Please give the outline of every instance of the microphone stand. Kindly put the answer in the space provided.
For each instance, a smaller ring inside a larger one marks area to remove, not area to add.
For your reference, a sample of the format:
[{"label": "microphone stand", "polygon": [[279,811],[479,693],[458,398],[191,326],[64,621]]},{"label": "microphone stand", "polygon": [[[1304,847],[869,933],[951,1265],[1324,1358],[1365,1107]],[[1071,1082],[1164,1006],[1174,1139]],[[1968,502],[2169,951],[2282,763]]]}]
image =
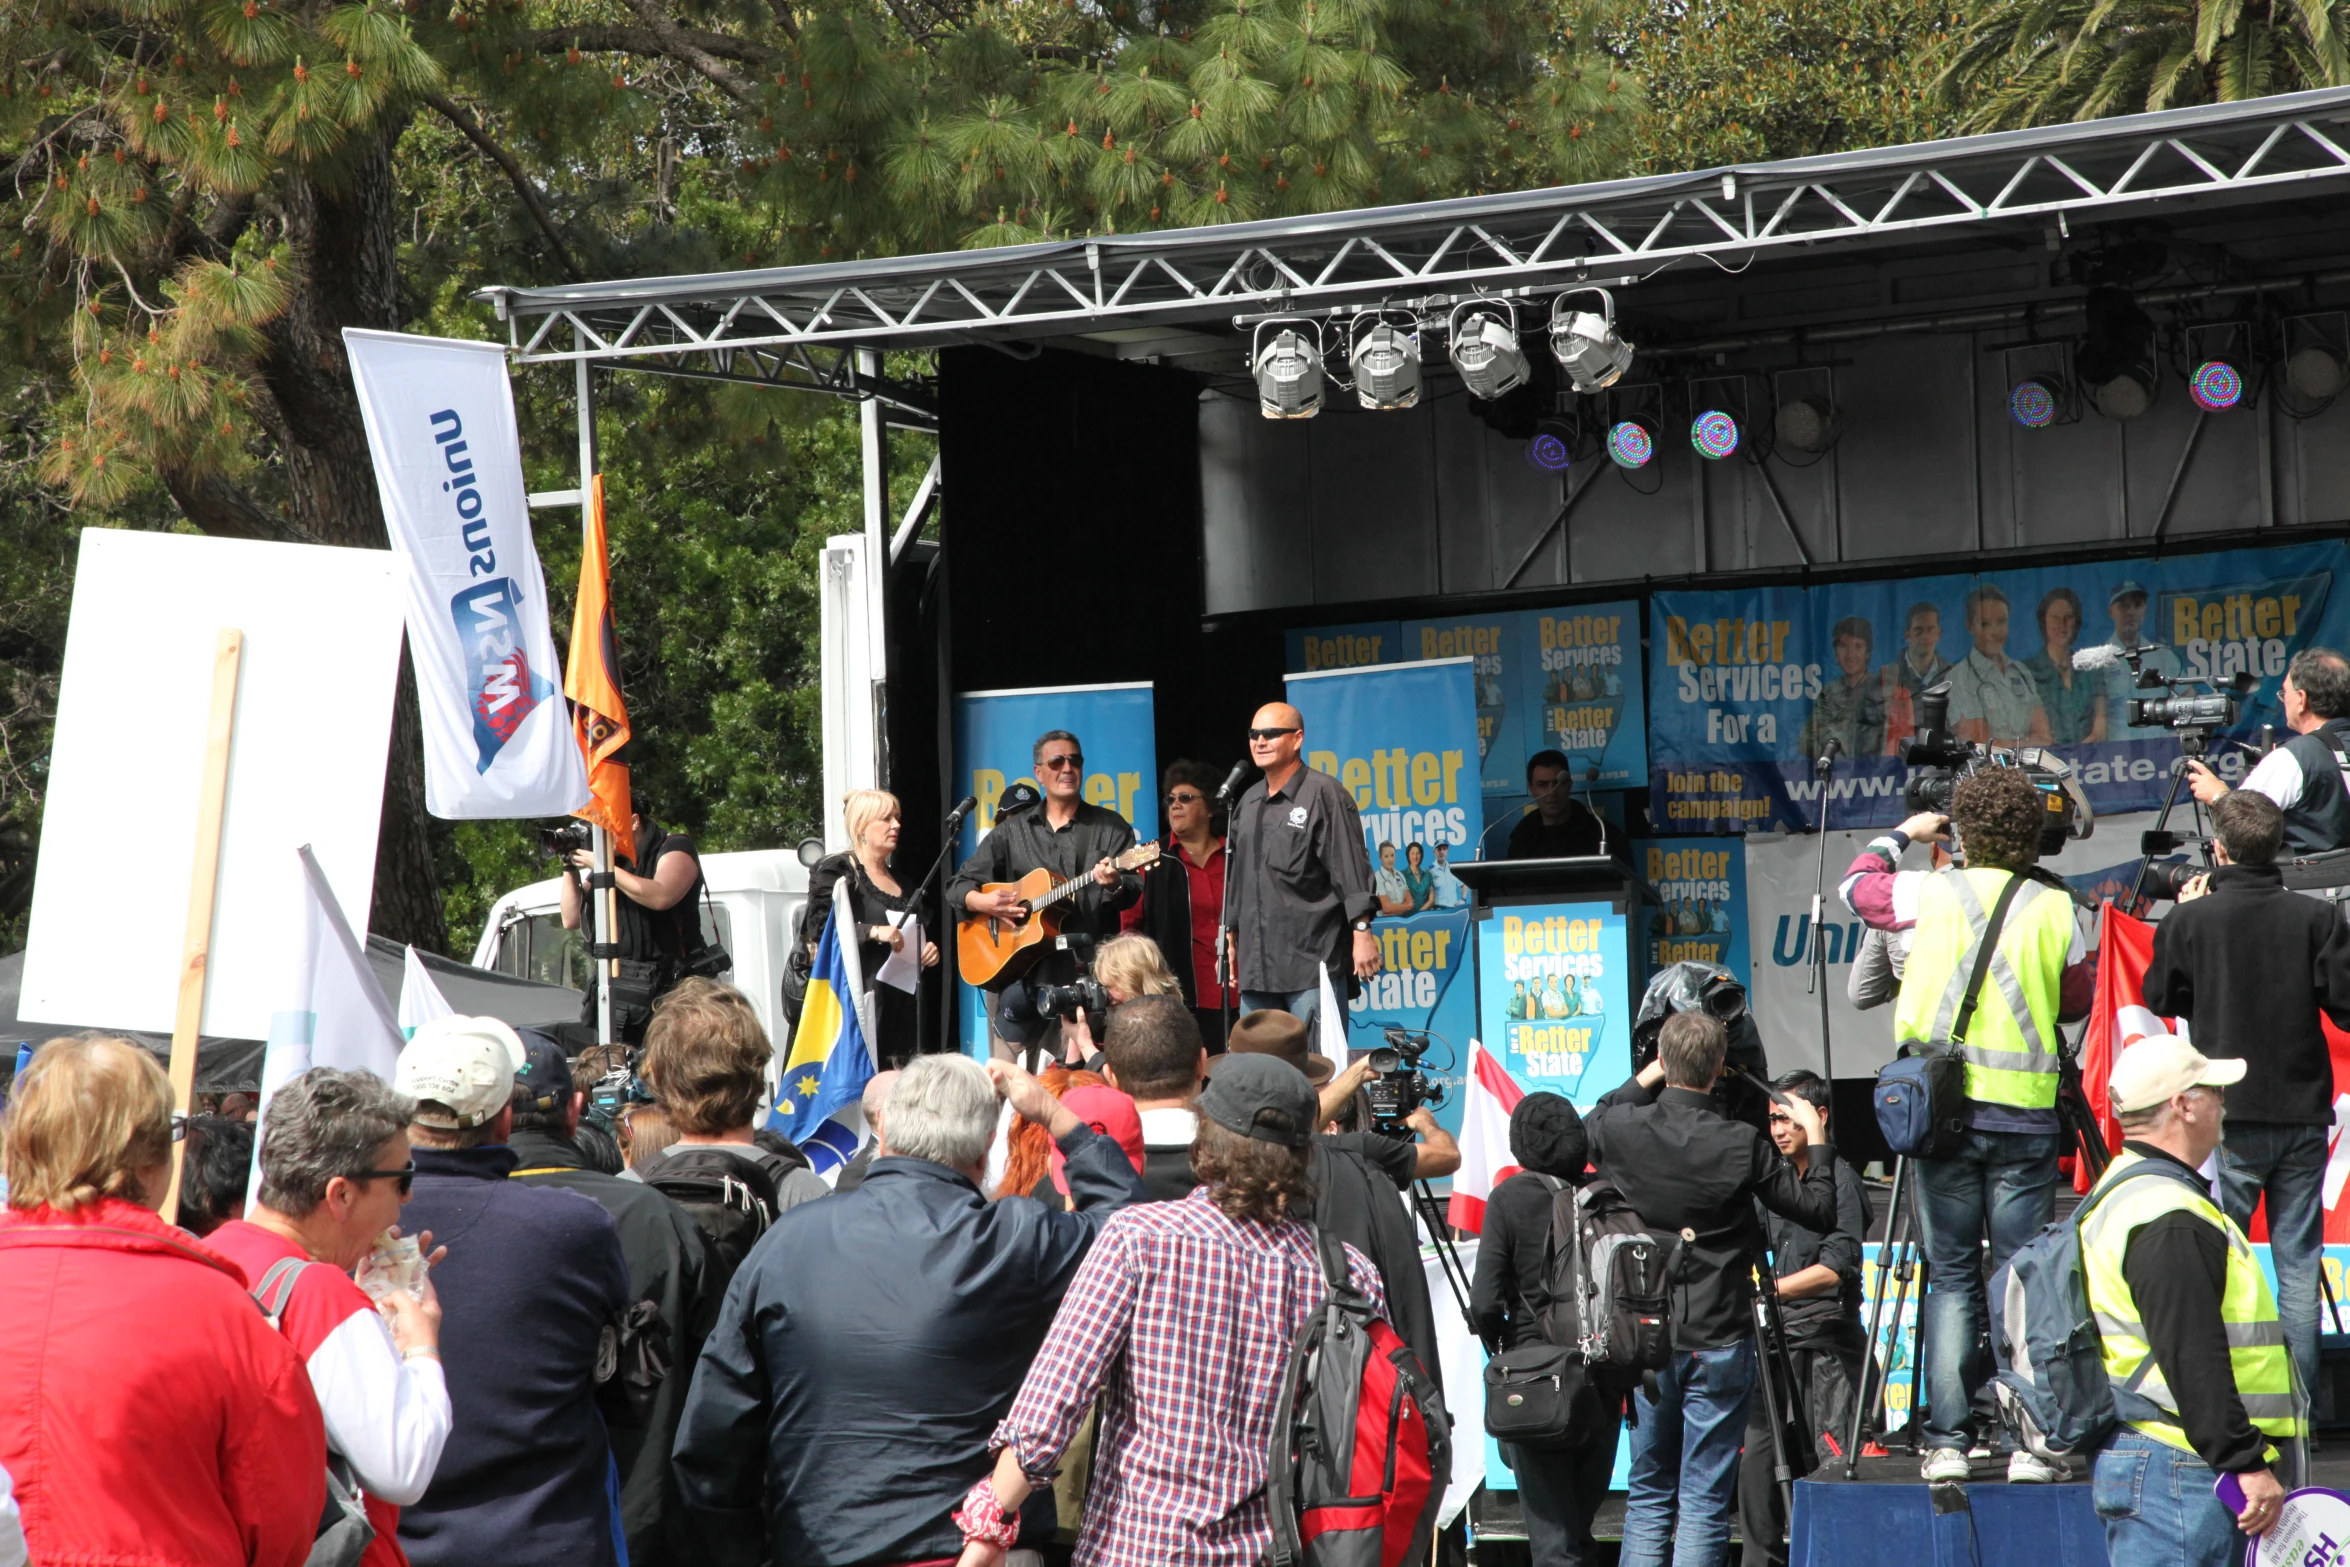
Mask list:
[{"label": "microphone stand", "polygon": [[1237,966],[1231,931],[1226,921],[1230,880],[1233,874],[1232,831],[1234,826],[1232,793],[1245,764],[1237,765],[1216,793],[1215,804],[1224,809],[1227,818],[1222,850],[1225,862],[1224,873],[1218,885],[1217,935],[1215,961],[1219,986],[1222,1035],[1218,1054],[1228,1049],[1237,1015]]},{"label": "microphone stand", "polygon": [[1841,743],[1831,738],[1823,754],[1815,762],[1815,773],[1821,785],[1821,807],[1815,891],[1811,906],[1812,957],[1807,988],[1818,995],[1822,1058],[1822,1077],[1833,1087],[1830,1005],[1824,913],[1825,874],[1835,755]]},{"label": "microphone stand", "polygon": [[[941,847],[910,901],[916,910],[924,907],[933,883],[938,881],[945,866],[956,848],[961,825],[976,802],[967,796],[945,819]],[[951,1004],[951,952],[947,938],[952,926],[941,882],[940,889],[938,940],[941,951],[939,989],[941,1008],[951,1019],[954,1010]],[[916,1053],[923,1053],[932,1039],[924,996],[927,988],[918,981],[916,989]],[[920,956],[918,951],[915,955],[918,967]]]}]

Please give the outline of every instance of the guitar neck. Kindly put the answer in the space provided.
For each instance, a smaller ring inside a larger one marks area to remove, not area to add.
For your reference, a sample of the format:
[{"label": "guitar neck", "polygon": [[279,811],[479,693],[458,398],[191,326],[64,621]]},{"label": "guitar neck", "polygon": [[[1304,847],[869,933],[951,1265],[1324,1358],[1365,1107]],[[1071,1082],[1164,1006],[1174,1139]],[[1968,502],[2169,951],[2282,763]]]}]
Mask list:
[{"label": "guitar neck", "polygon": [[1050,891],[1032,900],[1029,905],[1032,911],[1041,909],[1073,896],[1090,882],[1090,874],[1062,882]]}]

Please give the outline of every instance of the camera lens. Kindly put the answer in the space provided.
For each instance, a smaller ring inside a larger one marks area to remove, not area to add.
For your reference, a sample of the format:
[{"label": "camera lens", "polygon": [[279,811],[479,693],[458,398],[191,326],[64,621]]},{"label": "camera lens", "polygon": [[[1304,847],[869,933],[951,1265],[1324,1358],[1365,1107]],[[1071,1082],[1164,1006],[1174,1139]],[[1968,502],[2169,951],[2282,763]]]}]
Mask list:
[{"label": "camera lens", "polygon": [[1400,1068],[1402,1061],[1401,1053],[1393,1048],[1381,1047],[1370,1051],[1367,1058],[1370,1068],[1374,1071],[1382,1073],[1392,1072]]}]

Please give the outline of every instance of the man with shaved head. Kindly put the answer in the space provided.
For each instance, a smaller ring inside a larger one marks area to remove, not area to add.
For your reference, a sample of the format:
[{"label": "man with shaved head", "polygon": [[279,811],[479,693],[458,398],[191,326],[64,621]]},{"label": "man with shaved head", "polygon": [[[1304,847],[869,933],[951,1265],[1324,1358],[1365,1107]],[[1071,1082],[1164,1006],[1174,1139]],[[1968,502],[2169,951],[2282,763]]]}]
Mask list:
[{"label": "man with shaved head", "polygon": [[1264,776],[1242,795],[1232,814],[1225,923],[1233,934],[1241,1012],[1287,1011],[1313,1026],[1317,1019],[1322,966],[1327,965],[1340,1011],[1347,1007],[1350,974],[1369,979],[1380,967],[1380,948],[1370,926],[1378,907],[1356,802],[1338,780],[1302,765],[1303,719],[1294,706],[1275,702],[1258,709],[1249,732],[1250,754]]}]

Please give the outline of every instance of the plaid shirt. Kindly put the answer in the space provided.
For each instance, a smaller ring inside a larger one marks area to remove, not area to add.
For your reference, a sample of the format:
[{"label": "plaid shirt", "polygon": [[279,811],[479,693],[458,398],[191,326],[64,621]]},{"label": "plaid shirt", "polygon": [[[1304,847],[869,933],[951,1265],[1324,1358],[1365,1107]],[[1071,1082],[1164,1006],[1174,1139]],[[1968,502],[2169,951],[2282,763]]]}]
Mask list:
[{"label": "plaid shirt", "polygon": [[[1077,1275],[1011,1409],[989,1445],[1013,1450],[1032,1479],[1048,1478],[1097,1395],[1102,1416],[1091,1485],[1071,1567],[1254,1567],[1273,1539],[1265,1491],[1266,1451],[1291,1340],[1326,1293],[1310,1232],[1295,1220],[1267,1226],[1224,1216],[1202,1187],[1180,1201],[1130,1207],[1109,1219]],[[1384,1290],[1373,1266],[1349,1246],[1351,1281],[1384,1312]]]}]

